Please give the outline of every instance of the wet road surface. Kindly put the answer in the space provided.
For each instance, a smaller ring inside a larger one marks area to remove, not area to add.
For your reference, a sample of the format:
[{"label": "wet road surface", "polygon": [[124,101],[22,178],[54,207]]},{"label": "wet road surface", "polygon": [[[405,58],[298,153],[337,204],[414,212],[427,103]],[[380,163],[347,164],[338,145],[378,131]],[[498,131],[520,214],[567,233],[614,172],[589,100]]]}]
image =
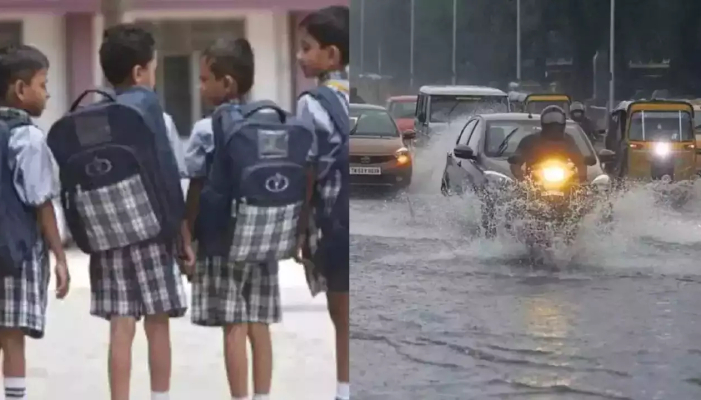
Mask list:
[{"label": "wet road surface", "polygon": [[701,400],[701,189],[696,189],[696,200],[680,212],[658,207],[647,189],[634,190],[615,202],[615,222],[610,232],[602,232],[593,221],[586,221],[574,245],[556,249],[557,273],[532,266],[525,246],[506,234],[490,241],[475,235],[479,210],[473,198],[445,198],[437,193],[443,158],[440,151],[426,154],[407,195],[357,195],[351,201],[352,319],[351,348],[354,397],[366,400],[381,399],[639,399]]}]

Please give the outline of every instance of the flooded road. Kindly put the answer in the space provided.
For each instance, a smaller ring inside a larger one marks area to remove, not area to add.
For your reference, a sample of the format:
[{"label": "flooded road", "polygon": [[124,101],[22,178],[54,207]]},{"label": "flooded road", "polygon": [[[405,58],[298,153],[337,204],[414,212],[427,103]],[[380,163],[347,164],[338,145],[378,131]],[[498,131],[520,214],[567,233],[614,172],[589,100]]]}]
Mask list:
[{"label": "flooded road", "polygon": [[649,190],[634,190],[615,201],[615,222],[611,231],[603,233],[592,219],[585,222],[575,244],[557,251],[558,272],[533,268],[525,246],[506,234],[489,241],[476,234],[479,208],[473,198],[441,197],[438,189],[444,154],[441,150],[420,155],[414,182],[408,194],[393,196],[356,196],[351,202],[352,318],[351,345],[354,398],[369,399],[636,399],[701,400],[701,189],[697,189],[696,201],[680,212],[657,207]]}]

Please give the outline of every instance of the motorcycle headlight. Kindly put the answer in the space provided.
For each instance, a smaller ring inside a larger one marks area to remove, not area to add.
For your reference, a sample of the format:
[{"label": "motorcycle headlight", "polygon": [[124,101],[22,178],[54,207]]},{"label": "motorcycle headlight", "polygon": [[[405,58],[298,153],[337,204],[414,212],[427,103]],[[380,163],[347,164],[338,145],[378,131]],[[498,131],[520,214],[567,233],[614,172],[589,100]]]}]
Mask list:
[{"label": "motorcycle headlight", "polygon": [[667,157],[671,152],[671,144],[666,142],[656,142],[658,143],[654,143],[653,148],[654,154],[659,157]]},{"label": "motorcycle headlight", "polygon": [[395,156],[398,164],[403,165],[408,164],[411,160],[411,156],[409,150],[406,148],[401,148],[395,152]]},{"label": "motorcycle headlight", "polygon": [[552,166],[550,167],[546,167],[542,169],[542,177],[546,182],[553,183],[558,183],[564,181],[566,177],[566,172],[562,167],[556,166]]}]

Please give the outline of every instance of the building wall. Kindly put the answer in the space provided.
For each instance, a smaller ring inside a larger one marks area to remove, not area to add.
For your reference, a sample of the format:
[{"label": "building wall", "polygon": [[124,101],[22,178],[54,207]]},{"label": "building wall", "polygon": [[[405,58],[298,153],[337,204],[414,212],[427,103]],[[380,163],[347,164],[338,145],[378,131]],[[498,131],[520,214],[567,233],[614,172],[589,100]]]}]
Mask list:
[{"label": "building wall", "polygon": [[38,125],[47,131],[53,122],[65,113],[66,109],[68,86],[66,79],[66,50],[65,25],[63,16],[47,13],[16,13],[2,12],[0,16],[0,20],[22,21],[22,39],[23,43],[35,46],[45,53],[50,63],[47,88],[51,97],[47,104],[47,108],[41,118],[37,119]]}]

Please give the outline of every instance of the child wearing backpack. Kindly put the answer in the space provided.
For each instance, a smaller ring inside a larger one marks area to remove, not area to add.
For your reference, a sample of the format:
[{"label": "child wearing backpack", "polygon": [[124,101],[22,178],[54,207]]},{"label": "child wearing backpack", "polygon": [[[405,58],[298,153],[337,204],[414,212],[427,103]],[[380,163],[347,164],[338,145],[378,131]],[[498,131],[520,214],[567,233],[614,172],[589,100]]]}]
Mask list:
[{"label": "child wearing backpack", "polygon": [[230,223],[225,213],[207,206],[206,197],[210,184],[210,177],[216,179],[219,158],[227,151],[226,134],[221,127],[221,116],[230,112],[236,114],[245,109],[244,98],[251,90],[254,79],[254,54],[246,39],[228,40],[220,39],[205,50],[200,61],[200,87],[202,98],[212,106],[217,107],[212,116],[199,121],[195,125],[186,151],[185,160],[191,180],[187,197],[187,224],[194,231],[198,246],[197,262],[192,279],[192,322],[197,325],[223,328],[225,361],[230,393],[234,400],[248,399],[248,382],[247,337],[251,342],[254,369],[253,374],[254,400],[268,400],[272,378],[272,346],[269,325],[281,321],[280,293],[276,260],[260,262],[239,262],[225,254],[213,255],[209,248],[213,246],[214,236],[229,236],[216,234],[202,219],[206,213],[223,222],[225,231]]},{"label": "child wearing backpack", "polygon": [[[111,400],[128,400],[130,395],[131,354],[137,321],[144,317],[144,328],[148,344],[152,400],[168,400],[171,375],[171,351],[169,327],[169,318],[183,316],[187,309],[186,298],[180,270],[176,263],[179,249],[182,264],[187,265],[195,262],[189,244],[177,243],[177,235],[164,236],[102,251],[91,252],[90,267],[91,291],[91,314],[110,321],[109,370]],[[150,132],[145,131],[139,136],[167,135],[162,109],[153,92],[155,84],[156,57],[155,42],[151,34],[133,24],[121,24],[106,30],[99,53],[100,63],[105,77],[114,88],[117,96],[131,96],[144,110],[144,116],[151,118]],[[159,191],[173,198],[168,204],[175,204],[163,213],[178,213],[170,218],[181,222],[184,214],[184,201],[172,144],[157,136],[158,144],[166,143],[157,154],[167,161],[160,164],[163,169],[149,179],[153,185],[164,182]],[[144,198],[150,195],[143,184],[139,190],[132,187],[121,194],[132,199],[122,205],[128,209],[117,211],[116,218],[122,218],[135,208],[142,206]],[[99,208],[104,212],[116,207],[99,202],[127,201],[102,194],[96,204],[91,205],[88,214]],[[124,133],[111,126],[112,137]],[[182,213],[178,208],[178,198],[182,205]],[[110,124],[120,122],[111,117]]]},{"label": "child wearing backpack", "polygon": [[319,89],[301,95],[297,107],[297,115],[302,119],[313,123],[319,138],[317,157],[320,161],[315,207],[317,225],[321,228],[321,236],[314,257],[315,270],[326,284],[328,308],[336,333],[337,388],[336,399],[345,400],[350,399],[349,352],[349,208],[348,121],[349,83],[344,78],[345,69],[349,62],[349,9],[344,6],[331,6],[309,14],[300,23],[300,48],[297,54],[298,61],[306,77],[318,79]]},{"label": "child wearing backpack", "polygon": [[39,117],[44,110],[49,97],[46,87],[49,64],[45,55],[34,47],[22,45],[0,49],[0,201],[3,205],[0,215],[0,319],[0,345],[2,349],[5,399],[26,399],[25,335],[34,338],[42,338],[44,334],[50,272],[48,249],[55,255],[56,263],[57,298],[62,299],[68,294],[70,278],[51,199],[58,195],[59,187],[55,173],[53,157],[45,141],[43,132],[31,122],[31,117]]}]

